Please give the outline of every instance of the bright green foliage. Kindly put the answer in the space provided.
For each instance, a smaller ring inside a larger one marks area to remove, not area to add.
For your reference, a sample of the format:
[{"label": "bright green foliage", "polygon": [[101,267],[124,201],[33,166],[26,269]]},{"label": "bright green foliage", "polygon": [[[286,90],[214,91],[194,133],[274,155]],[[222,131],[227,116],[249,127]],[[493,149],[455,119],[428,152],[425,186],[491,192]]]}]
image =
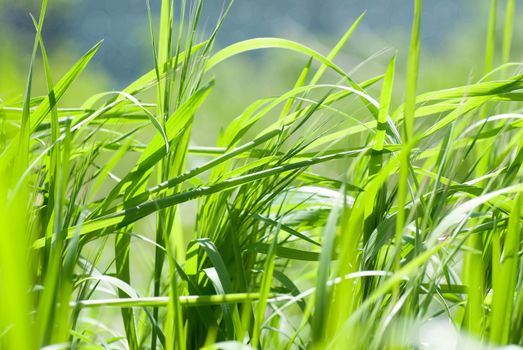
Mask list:
[{"label": "bright green foliage", "polygon": [[[154,22],[148,2],[153,68],[122,91],[91,95],[80,108],[61,108],[60,101],[102,45],[97,43],[59,80],[54,83],[42,36],[47,1],[43,2],[39,18],[34,20],[36,36],[24,97],[0,102],[0,349],[306,349],[407,349],[438,348],[436,343],[446,338],[465,349],[512,344],[523,346],[523,113],[523,76],[506,64],[501,80],[492,80],[501,70],[495,70],[498,1],[492,0],[485,61],[486,76],[479,81],[443,90],[418,93],[422,18],[422,0],[414,0],[414,18],[408,62],[404,105],[393,99],[399,85],[396,54],[382,74],[357,81],[335,62],[363,18],[359,17],[327,55],[293,41],[277,38],[259,38],[239,42],[213,53],[214,42],[231,2],[206,41],[197,41],[204,0],[180,1],[162,0],[159,23]],[[305,66],[287,93],[254,101],[219,133],[217,146],[192,147],[194,118],[211,118],[198,112],[217,87],[212,78],[213,69],[240,54],[261,49],[281,49],[301,55],[296,63]],[[509,61],[516,1],[506,1],[501,63]],[[32,76],[40,52],[48,90],[47,97],[31,96]],[[435,340],[430,328],[437,320],[448,326]]]}]

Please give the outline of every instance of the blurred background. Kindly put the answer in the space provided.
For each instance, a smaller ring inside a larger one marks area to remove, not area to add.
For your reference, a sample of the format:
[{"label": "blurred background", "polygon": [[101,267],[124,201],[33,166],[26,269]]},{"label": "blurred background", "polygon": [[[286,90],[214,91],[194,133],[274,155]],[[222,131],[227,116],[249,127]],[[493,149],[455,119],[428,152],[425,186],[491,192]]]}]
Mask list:
[{"label": "blurred background", "polygon": [[[399,71],[404,71],[411,21],[413,0],[236,0],[218,37],[218,48],[240,40],[262,36],[276,36],[296,40],[326,54],[360,14],[366,11],[365,18],[336,62],[350,72],[368,58],[376,54],[377,56],[354,72],[355,79],[364,79],[384,71],[390,56],[397,51],[399,56]],[[76,105],[95,92],[120,89],[153,67],[145,0],[50,0],[44,30],[44,38],[49,55],[54,79],[59,79],[81,55],[99,40],[104,39],[103,46],[87,70],[62,102],[62,106]],[[422,48],[420,90],[438,89],[479,79],[483,74],[483,55],[490,0],[438,0],[424,2],[422,25]],[[226,120],[230,120],[254,99],[279,94],[290,87],[306,61],[303,57],[273,50],[243,56],[219,67],[213,74],[217,77],[217,86],[206,108]],[[7,99],[22,95],[35,31],[29,14],[39,14],[40,0],[0,0],[0,98]],[[201,39],[211,30],[225,7],[222,0],[208,0],[205,4]],[[523,22],[515,19],[513,60],[521,61],[521,27]],[[45,84],[41,69],[36,67],[35,93],[45,93]],[[501,38],[505,1],[498,1],[500,9],[498,23]],[[202,123],[203,135],[212,131],[213,123]],[[160,0],[151,0],[152,11],[157,15]],[[233,98],[241,93],[242,99]]]}]

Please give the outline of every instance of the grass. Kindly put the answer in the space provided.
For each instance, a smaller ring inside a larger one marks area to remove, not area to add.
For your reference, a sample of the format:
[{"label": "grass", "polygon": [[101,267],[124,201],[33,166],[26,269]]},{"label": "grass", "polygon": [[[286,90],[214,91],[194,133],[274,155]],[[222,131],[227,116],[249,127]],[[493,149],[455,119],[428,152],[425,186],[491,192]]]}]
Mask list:
[{"label": "grass", "polygon": [[[510,62],[516,1],[506,1],[501,54],[497,55],[497,1],[493,0],[488,25],[484,77],[478,81],[438,91],[418,92],[422,2],[415,0],[404,103],[393,98],[398,90],[395,53],[383,74],[356,81],[335,60],[364,18],[362,14],[326,56],[298,42],[277,38],[258,38],[240,42],[214,52],[215,39],[232,2],[205,41],[198,40],[203,1],[161,1],[160,23],[155,23],[147,2],[154,67],[123,90],[88,96],[78,108],[62,108],[60,102],[101,46],[98,42],[60,79],[54,82],[42,35],[47,0],[35,22],[36,35],[24,96],[0,102],[0,349],[304,349],[390,349],[491,348],[510,344],[523,346],[523,261],[522,257],[523,127],[521,109],[523,81],[517,62]],[[193,122],[209,95],[216,93],[212,70],[238,55],[260,49],[279,49],[301,54],[303,69],[288,92],[253,102],[220,132],[216,146],[193,147]],[[48,89],[46,96],[32,96],[32,75],[42,64]]]}]

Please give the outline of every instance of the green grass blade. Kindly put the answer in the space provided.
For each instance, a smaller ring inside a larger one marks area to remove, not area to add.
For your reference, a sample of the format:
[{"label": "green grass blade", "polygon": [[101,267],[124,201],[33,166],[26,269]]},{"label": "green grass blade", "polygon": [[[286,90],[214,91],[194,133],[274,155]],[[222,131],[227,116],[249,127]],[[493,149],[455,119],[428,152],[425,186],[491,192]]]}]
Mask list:
[{"label": "green grass blade", "polygon": [[421,12],[422,0],[415,0],[414,15],[409,52],[405,100],[404,115],[403,143],[400,155],[400,168],[397,203],[398,209],[395,232],[395,242],[396,246],[395,259],[395,269],[399,268],[401,243],[403,234],[406,217],[406,212],[405,207],[407,203],[407,196],[409,181],[410,156],[414,143],[413,136],[416,105],[416,94],[419,66],[420,44],[420,32]]},{"label": "green grass blade", "polygon": [[[329,53],[326,58],[330,61],[333,61],[350,38],[354,32],[365,15],[365,12],[359,16],[353,24],[352,24],[339,41]],[[324,64],[322,64],[313,77],[309,84],[312,85],[316,84],[321,78],[327,70],[328,66]]]},{"label": "green grass blade", "polygon": [[491,0],[491,3],[489,15],[489,19],[487,33],[486,45],[485,52],[485,74],[489,73],[492,69],[494,60],[495,52],[495,36],[496,28],[497,6],[497,0]]},{"label": "green grass blade", "polygon": [[523,204],[523,197],[520,192],[515,198],[507,229],[502,253],[499,259],[492,262],[500,267],[493,268],[492,278],[493,294],[490,319],[490,340],[496,344],[509,344],[514,302],[515,298],[516,285],[518,278],[518,268],[519,266],[518,257],[521,245],[522,232],[521,223],[521,219]]},{"label": "green grass blade", "polygon": [[[77,62],[75,64],[63,78],[54,85],[54,95],[55,103],[58,102],[74,81],[85,68],[101,46],[102,40],[92,48]],[[47,97],[34,112],[31,124],[31,130],[34,131],[43,121],[50,111],[53,106],[49,97]]]},{"label": "green grass blade", "polygon": [[319,261],[316,286],[314,313],[312,327],[312,340],[317,348],[319,346],[324,342],[325,325],[327,324],[327,320],[329,303],[329,288],[327,284],[331,274],[331,265],[333,258],[337,227],[337,223],[340,211],[340,207],[336,206],[331,211],[326,225],[324,231],[324,235]]},{"label": "green grass blade", "polygon": [[505,20],[503,36],[503,63],[506,63],[510,61],[511,50],[513,33],[513,26],[514,18],[516,10],[516,0],[507,0],[507,3],[505,13]]}]

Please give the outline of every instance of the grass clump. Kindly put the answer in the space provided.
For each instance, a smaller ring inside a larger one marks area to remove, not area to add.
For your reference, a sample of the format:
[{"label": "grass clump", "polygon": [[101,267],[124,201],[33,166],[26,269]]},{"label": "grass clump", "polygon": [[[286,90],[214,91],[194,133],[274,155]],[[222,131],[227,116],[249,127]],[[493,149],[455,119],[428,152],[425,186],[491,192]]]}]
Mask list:
[{"label": "grass clump", "polygon": [[[0,101],[0,323],[0,346],[4,349],[198,349],[303,349],[369,349],[476,348],[511,344],[523,346],[522,194],[523,128],[521,109],[523,78],[509,61],[515,1],[507,1],[501,67],[494,69],[497,2],[492,0],[484,78],[466,85],[418,94],[417,90],[422,0],[416,0],[407,72],[404,104],[394,100],[397,61],[392,57],[384,74],[356,81],[334,61],[364,16],[359,18],[326,56],[297,42],[276,38],[260,38],[239,42],[215,52],[213,45],[231,2],[206,41],[197,38],[204,1],[162,1],[158,29],[147,2],[154,68],[124,89],[91,96],[78,108],[62,108],[59,102],[101,46],[98,42],[59,81],[54,81],[41,34],[48,2],[44,0],[39,18],[34,20],[36,35],[25,93],[21,98]],[[216,146],[196,147],[191,144],[194,117],[215,88],[211,72],[219,64],[248,51],[275,48],[302,54],[304,67],[291,89],[280,96],[258,99],[221,131]],[[44,97],[32,96],[32,76],[39,54],[49,89]],[[429,337],[439,328],[439,337]]]}]

